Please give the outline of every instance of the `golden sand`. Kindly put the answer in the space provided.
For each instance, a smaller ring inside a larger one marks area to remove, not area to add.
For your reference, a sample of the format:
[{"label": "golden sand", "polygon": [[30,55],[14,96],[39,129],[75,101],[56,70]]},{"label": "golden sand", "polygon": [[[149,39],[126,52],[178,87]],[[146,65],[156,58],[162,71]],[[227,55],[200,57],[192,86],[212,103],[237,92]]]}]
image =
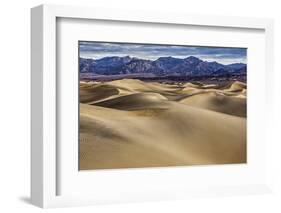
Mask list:
[{"label": "golden sand", "polygon": [[216,164],[246,163],[246,84],[239,82],[235,82],[227,86],[221,87],[217,85],[195,84],[190,83],[173,85],[158,83],[150,83],[137,80],[126,79],[102,83],[96,82],[80,82],[80,169],[101,169],[176,166]]}]

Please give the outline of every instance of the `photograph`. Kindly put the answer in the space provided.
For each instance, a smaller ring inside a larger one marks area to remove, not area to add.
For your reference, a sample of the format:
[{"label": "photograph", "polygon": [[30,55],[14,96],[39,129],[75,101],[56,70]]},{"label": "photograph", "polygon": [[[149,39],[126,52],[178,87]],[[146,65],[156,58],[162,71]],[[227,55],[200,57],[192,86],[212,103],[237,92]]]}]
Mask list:
[{"label": "photograph", "polygon": [[79,170],[139,168],[189,166],[228,164],[247,164],[247,47],[227,47],[174,44],[134,43],[99,41],[78,41],[79,105],[79,154]]}]

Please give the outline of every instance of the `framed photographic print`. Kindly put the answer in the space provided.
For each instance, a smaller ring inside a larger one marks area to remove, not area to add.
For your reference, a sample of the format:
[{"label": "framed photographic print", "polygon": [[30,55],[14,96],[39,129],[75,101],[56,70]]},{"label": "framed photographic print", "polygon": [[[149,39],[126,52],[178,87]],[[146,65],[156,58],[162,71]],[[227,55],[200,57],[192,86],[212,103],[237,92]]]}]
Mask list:
[{"label": "framed photographic print", "polygon": [[211,164],[223,164],[246,163],[246,118],[247,66],[246,62],[247,48],[229,47],[183,46],[175,45],[79,41],[79,73],[80,77],[79,94],[80,101],[79,152],[79,170],[158,167],[202,165]]},{"label": "framed photographic print", "polygon": [[146,200],[159,200],[206,196],[261,193],[270,191],[270,176],[265,150],[270,142],[269,134],[272,102],[270,92],[273,64],[272,20],[265,19],[153,13],[141,11],[104,10],[93,8],[44,5],[32,9],[32,130],[31,195],[32,203],[41,207],[87,205],[101,203],[134,202]]}]

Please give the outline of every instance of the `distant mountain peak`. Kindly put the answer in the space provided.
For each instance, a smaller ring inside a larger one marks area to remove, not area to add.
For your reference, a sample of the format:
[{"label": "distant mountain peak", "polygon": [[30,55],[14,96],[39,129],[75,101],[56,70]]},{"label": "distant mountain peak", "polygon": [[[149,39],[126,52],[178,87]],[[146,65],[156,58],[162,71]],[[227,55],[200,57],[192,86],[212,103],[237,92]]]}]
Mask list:
[{"label": "distant mountain peak", "polygon": [[156,60],[166,60],[169,59],[167,60],[172,59],[178,59],[171,56],[163,56],[161,57],[160,57]]},{"label": "distant mountain peak", "polygon": [[194,56],[190,56],[184,59],[186,61],[194,62],[198,62],[202,61],[202,60]]},{"label": "distant mountain peak", "polygon": [[184,59],[188,60],[200,60],[200,59],[194,56],[189,56]]}]

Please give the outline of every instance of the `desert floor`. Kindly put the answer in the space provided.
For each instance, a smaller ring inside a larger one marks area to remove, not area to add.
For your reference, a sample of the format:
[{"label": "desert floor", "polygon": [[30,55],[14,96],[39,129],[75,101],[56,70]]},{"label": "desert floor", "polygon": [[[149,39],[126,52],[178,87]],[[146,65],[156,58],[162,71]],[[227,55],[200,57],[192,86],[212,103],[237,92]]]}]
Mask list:
[{"label": "desert floor", "polygon": [[125,79],[108,82],[80,81],[80,170],[91,169],[127,168],[174,166],[216,164],[246,163],[246,84],[237,81],[223,84],[182,83],[170,84],[151,82],[145,82],[133,79]]}]

